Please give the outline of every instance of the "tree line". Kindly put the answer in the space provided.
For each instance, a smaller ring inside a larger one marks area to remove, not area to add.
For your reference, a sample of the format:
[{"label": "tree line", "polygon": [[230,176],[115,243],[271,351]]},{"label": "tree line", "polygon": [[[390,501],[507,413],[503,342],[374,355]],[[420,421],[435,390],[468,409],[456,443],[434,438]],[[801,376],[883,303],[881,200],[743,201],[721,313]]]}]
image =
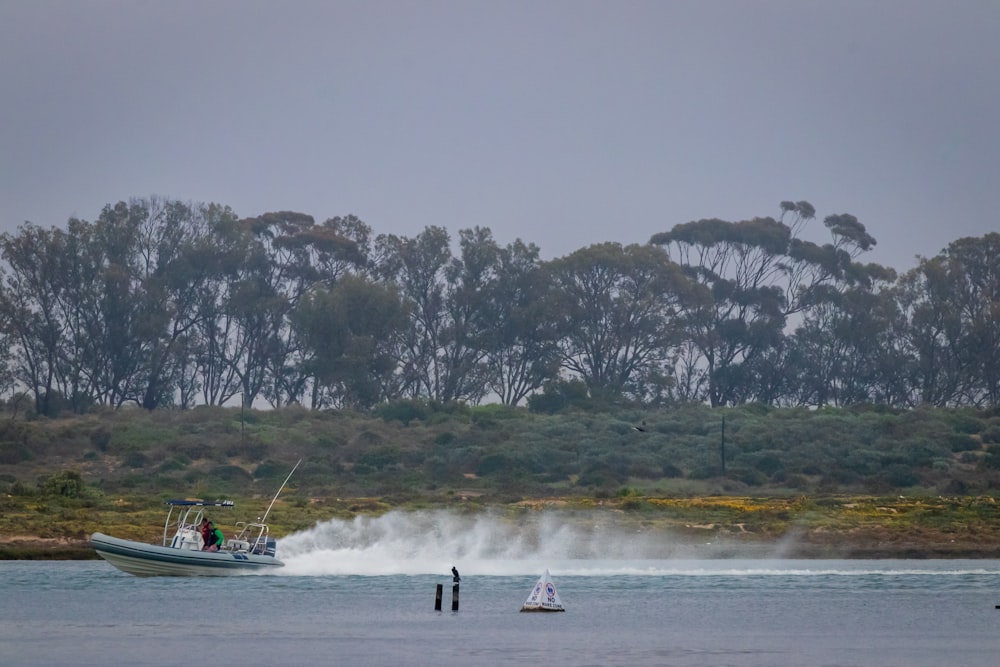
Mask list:
[{"label": "tree line", "polygon": [[64,228],[45,229],[30,223],[0,237],[3,264],[0,291],[0,377],[11,399],[29,398],[40,415],[134,404],[149,409],[229,404],[368,409],[389,402],[414,399],[475,404],[492,401],[546,410],[577,401],[654,406],[691,402],[730,406],[752,403],[779,406],[998,406],[1000,399],[1000,233],[958,240],[905,274],[861,259],[877,243],[856,218],[846,213],[823,218],[827,243],[805,241],[801,231],[817,219],[809,202],[781,202],[778,216],[732,222],[709,218],[677,225],[641,244],[600,243],[543,262],[538,246],[519,240],[501,247],[488,228],[461,229],[456,240],[443,227],[431,226],[412,238],[374,232],[354,215],[318,222],[302,212],[277,212],[241,219],[229,207],[149,197],[106,205],[94,222],[72,218]]}]

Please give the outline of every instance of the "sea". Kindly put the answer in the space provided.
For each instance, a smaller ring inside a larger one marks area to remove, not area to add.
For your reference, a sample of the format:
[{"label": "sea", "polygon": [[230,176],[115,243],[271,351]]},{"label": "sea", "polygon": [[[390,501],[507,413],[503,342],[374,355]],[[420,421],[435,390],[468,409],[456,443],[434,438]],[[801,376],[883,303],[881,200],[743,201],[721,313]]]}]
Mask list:
[{"label": "sea", "polygon": [[[279,555],[287,565],[276,573],[214,578],[139,578],[120,572],[104,561],[0,561],[0,665],[8,667],[127,664],[131,666],[212,665],[423,665],[439,667],[481,665],[604,665],[749,666],[996,667],[1000,662],[1000,560],[797,560],[774,556],[741,557],[731,545],[679,543],[674,537],[602,525],[572,523],[556,513],[518,523],[507,518],[426,512],[327,522],[278,541]],[[549,571],[566,611],[562,613],[519,613],[543,571]],[[444,593],[440,612],[434,608],[439,584]],[[461,573],[456,597],[451,567]]]}]

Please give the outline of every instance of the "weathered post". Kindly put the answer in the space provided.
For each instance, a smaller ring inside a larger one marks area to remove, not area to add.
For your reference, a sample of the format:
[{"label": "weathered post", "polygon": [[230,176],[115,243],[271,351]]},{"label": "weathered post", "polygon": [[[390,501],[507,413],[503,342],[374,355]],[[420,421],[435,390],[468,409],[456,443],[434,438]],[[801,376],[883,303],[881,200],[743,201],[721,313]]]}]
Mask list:
[{"label": "weathered post", "polygon": [[442,609],[443,588],[443,584],[437,584],[436,589],[435,608],[434,606],[435,611],[441,611]]},{"label": "weathered post", "polygon": [[453,584],[452,599],[452,611],[458,611],[459,607],[459,586],[458,582]]},{"label": "weathered post", "polygon": [[720,456],[721,464],[721,471],[723,475],[726,473],[726,463],[725,440],[725,415],[722,416],[721,431]]}]

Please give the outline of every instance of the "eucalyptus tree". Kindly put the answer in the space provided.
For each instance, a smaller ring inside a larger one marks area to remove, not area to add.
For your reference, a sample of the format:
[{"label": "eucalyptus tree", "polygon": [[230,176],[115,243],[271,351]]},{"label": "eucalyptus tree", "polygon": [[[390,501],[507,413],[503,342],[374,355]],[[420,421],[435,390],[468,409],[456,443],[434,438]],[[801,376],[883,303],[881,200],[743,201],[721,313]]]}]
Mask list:
[{"label": "eucalyptus tree", "polygon": [[872,264],[865,266],[856,266],[849,276],[850,285],[843,288],[831,285],[814,294],[814,306],[807,310],[801,323],[787,342],[790,359],[778,367],[787,381],[787,402],[818,407],[829,405],[842,406],[866,403],[898,404],[903,397],[895,380],[901,365],[894,339],[896,305],[890,287],[896,278],[894,270]]},{"label": "eucalyptus tree", "polygon": [[449,234],[443,227],[430,226],[413,238],[391,235],[378,235],[375,244],[376,264],[375,269],[379,278],[397,285],[410,310],[411,324],[397,343],[398,387],[400,396],[440,398],[444,395],[442,375],[447,371],[438,361],[438,349],[445,344],[445,327],[443,269],[451,258]]},{"label": "eucalyptus tree", "polygon": [[117,407],[130,400],[149,409],[174,401],[185,338],[198,318],[198,291],[211,273],[205,258],[192,255],[199,238],[204,239],[196,208],[179,202],[150,197],[105,206],[95,223],[71,218],[65,231],[56,229],[46,232],[30,225],[23,227],[16,237],[6,236],[3,250],[9,266],[5,307],[20,335],[21,378],[37,395],[41,412],[50,410],[41,397],[58,390],[77,411],[94,402]]},{"label": "eucalyptus tree", "polygon": [[[354,215],[331,217],[319,225],[308,226],[298,231],[288,242],[297,247],[300,252],[300,259],[308,269],[306,275],[306,292],[301,296],[300,300],[315,290],[330,290],[342,279],[357,276],[371,276],[371,228]],[[293,317],[288,335],[293,344],[282,374],[286,401],[303,401],[308,395],[311,406],[318,407],[326,403],[323,393],[322,380],[311,372],[317,365],[313,357],[315,350],[313,346],[302,343],[300,333]],[[299,305],[295,305],[289,312],[294,315]]]},{"label": "eucalyptus tree", "polygon": [[213,279],[203,287],[199,304],[200,318],[196,324],[190,351],[192,356],[184,369],[190,379],[184,381],[185,386],[196,386],[201,402],[207,405],[223,405],[242,393],[243,381],[238,353],[245,338],[241,334],[241,310],[231,304],[243,286],[244,270],[250,250],[252,235],[246,231],[233,211],[213,205],[205,208],[205,217],[212,241],[215,269]]},{"label": "eucalyptus tree", "polygon": [[[213,237],[214,221],[217,216],[231,216],[231,211],[214,205],[194,205],[176,201],[152,198],[139,202],[137,227],[124,229],[135,234],[135,259],[138,318],[134,333],[141,352],[137,401],[143,408],[150,409],[172,404],[179,398],[183,406],[191,406],[197,385],[186,371],[197,344],[196,328],[204,314],[203,305],[221,268]],[[106,222],[111,223],[106,230],[110,245],[110,237],[117,234],[120,222],[133,223],[107,218],[103,213],[97,227]]]},{"label": "eucalyptus tree", "polygon": [[0,293],[0,301],[5,329],[16,345],[10,350],[13,376],[33,394],[37,414],[50,415],[56,410],[56,395],[68,392],[62,362],[64,325],[61,315],[60,299],[67,286],[66,276],[62,266],[66,236],[58,230],[45,230],[28,222],[19,228],[16,235],[3,234],[0,241],[6,266],[3,272],[4,288]]},{"label": "eucalyptus tree", "polygon": [[316,268],[317,281],[329,287],[336,283],[339,278],[348,274],[371,276],[372,248],[373,241],[371,227],[355,215],[330,217],[309,234],[316,241],[312,244],[313,256],[313,263]]},{"label": "eucalyptus tree", "polygon": [[557,375],[559,366],[558,331],[547,309],[550,286],[542,269],[537,245],[524,243],[519,239],[497,251],[496,277],[485,286],[485,304],[476,313],[479,348],[484,352],[487,388],[505,405],[516,405]]},{"label": "eucalyptus tree", "polygon": [[441,400],[465,400],[478,404],[487,393],[488,374],[485,348],[487,332],[497,324],[488,316],[492,303],[489,297],[500,279],[499,272],[502,252],[488,228],[476,227],[459,230],[459,256],[451,259],[444,269],[445,289],[445,343],[438,352],[446,371],[445,393]]},{"label": "eucalyptus tree", "polygon": [[693,286],[662,249],[649,245],[631,245],[624,247],[617,243],[604,243],[587,247],[548,263],[545,268],[553,289],[549,316],[557,323],[561,369],[584,381],[592,397],[614,402],[623,399],[644,400],[664,392],[663,384],[682,338],[684,312],[693,293]]},{"label": "eucalyptus tree", "polygon": [[346,407],[363,410],[371,408],[379,402],[394,398],[394,375],[397,368],[394,343],[409,324],[408,312],[396,286],[389,283],[376,282],[351,274],[345,274],[332,287],[317,285],[306,294],[292,313],[292,324],[301,337],[303,348],[308,351],[304,365],[313,378],[310,400],[311,407]]},{"label": "eucalyptus tree", "polygon": [[[828,216],[824,222],[832,237],[832,242],[821,246],[798,237],[806,222],[815,217],[815,210],[808,202],[781,202],[781,218],[758,218],[734,223],[713,218],[676,225],[672,230],[654,235],[650,243],[664,247],[690,278],[710,291],[711,301],[695,311],[689,322],[691,346],[685,370],[687,386],[697,386],[703,382],[708,400],[715,406],[753,400],[753,385],[779,357],[789,316],[810,307],[822,287],[841,280],[858,254],[871,248],[875,241],[855,218],[847,214]],[[703,381],[695,377],[699,371],[705,375]],[[692,365],[691,351],[699,357]]]},{"label": "eucalyptus tree", "polygon": [[[334,283],[346,265],[364,265],[364,260],[355,241],[341,234],[335,222],[317,226],[312,217],[303,213],[284,211],[243,219],[229,226],[229,242],[237,248],[240,259],[225,288],[216,339],[222,346],[224,358],[238,380],[239,390],[244,405],[251,405],[260,396],[276,407],[294,401],[299,402],[308,390],[310,378],[302,362],[302,348],[296,332],[291,326],[290,316],[301,299],[315,285]],[[359,234],[364,229],[355,221],[350,222]]]},{"label": "eucalyptus tree", "polygon": [[978,238],[962,238],[951,243],[943,252],[953,286],[954,306],[959,310],[963,329],[956,353],[970,381],[965,387],[963,399],[970,405],[995,407],[1000,405],[1000,233],[993,232]]},{"label": "eucalyptus tree", "polygon": [[[51,415],[56,409],[51,400],[58,394],[72,410],[81,411],[94,402],[117,407],[135,395],[141,352],[133,330],[137,317],[134,292],[136,282],[127,264],[129,240],[123,235],[116,236],[114,246],[109,247],[98,224],[71,218],[67,230],[43,230],[31,224],[24,225],[15,236],[4,236],[4,255],[8,268],[3,307],[19,343],[16,353],[18,378],[35,394],[37,412]],[[129,206],[122,203],[127,215]]]},{"label": "eucalyptus tree", "polygon": [[403,334],[398,346],[399,395],[409,397],[424,397],[443,402],[459,400],[478,402],[486,393],[482,351],[479,346],[480,335],[476,328],[477,312],[485,306],[485,290],[496,271],[497,248],[489,230],[480,228],[459,231],[461,257],[453,257],[450,247],[450,237],[444,228],[431,226],[413,238],[383,235],[376,238],[377,273],[383,279],[398,285],[410,311],[411,325]]},{"label": "eucalyptus tree", "polygon": [[996,406],[1000,400],[1000,265],[1000,234],[992,233],[980,238],[963,238],[952,243],[940,254],[932,258],[925,258],[899,281],[899,302],[907,319],[906,344],[915,359],[911,373],[915,402],[939,406],[969,405]]}]

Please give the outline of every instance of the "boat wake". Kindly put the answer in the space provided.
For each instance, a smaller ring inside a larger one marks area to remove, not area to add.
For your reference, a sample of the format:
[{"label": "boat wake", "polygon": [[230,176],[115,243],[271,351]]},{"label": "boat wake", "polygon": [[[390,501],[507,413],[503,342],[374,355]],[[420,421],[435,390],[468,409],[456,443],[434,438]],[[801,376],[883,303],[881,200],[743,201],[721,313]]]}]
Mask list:
[{"label": "boat wake", "polygon": [[515,518],[489,513],[466,514],[438,510],[415,512],[391,512],[378,517],[360,516],[352,520],[332,520],[280,539],[280,552],[286,565],[282,574],[428,574],[440,572],[442,564],[463,563],[462,572],[503,575],[537,574],[540,562],[565,561],[612,561],[669,558],[676,549],[668,536],[635,533],[613,526],[612,517],[591,513],[584,521],[580,516],[562,512],[541,512]]},{"label": "boat wake", "polygon": [[[351,520],[331,520],[279,539],[279,552],[285,564],[279,575],[435,575],[457,564],[463,574],[486,576],[535,576],[548,566],[563,576],[659,576],[670,575],[713,576],[820,576],[887,574],[895,575],[939,573],[934,565],[883,562],[873,568],[873,560],[846,567],[847,561],[793,561],[780,559],[780,551],[741,557],[731,544],[692,543],[662,530],[648,531],[623,525],[620,517],[610,513],[546,511],[513,517],[499,513],[466,514],[440,510],[413,512],[394,511],[378,517],[359,516]],[[948,571],[955,574],[988,573],[976,564]],[[986,569],[996,574],[996,562]]]}]

